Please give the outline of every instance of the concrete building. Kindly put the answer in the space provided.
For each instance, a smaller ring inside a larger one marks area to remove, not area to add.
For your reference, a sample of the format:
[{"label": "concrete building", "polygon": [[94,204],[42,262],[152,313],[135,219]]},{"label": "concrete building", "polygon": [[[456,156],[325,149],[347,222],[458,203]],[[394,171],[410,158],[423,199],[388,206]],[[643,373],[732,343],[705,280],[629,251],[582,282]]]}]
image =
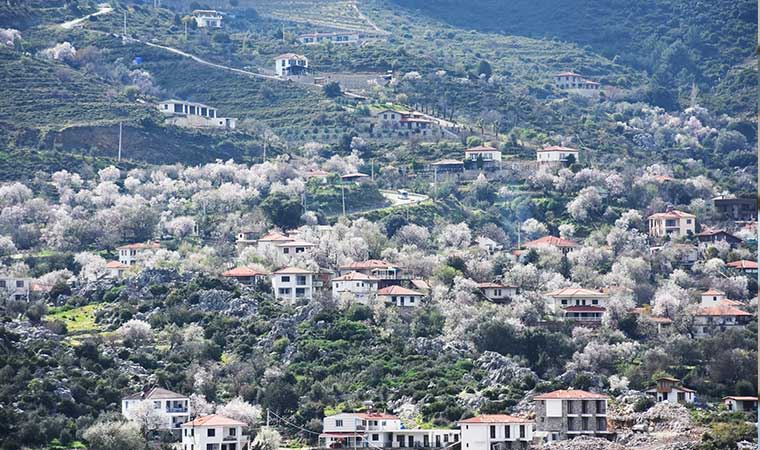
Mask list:
[{"label": "concrete building", "polygon": [[599,91],[601,86],[600,83],[589,80],[578,74],[571,71],[559,73],[554,75],[554,83],[557,88],[565,90],[588,91]]},{"label": "concrete building", "polygon": [[578,149],[561,146],[549,146],[536,151],[536,158],[538,163],[566,163],[570,161],[575,162],[580,162],[579,157],[580,153]]},{"label": "concrete building", "polygon": [[558,316],[570,321],[581,322],[593,322],[597,323],[601,322],[602,316],[605,312],[606,301],[609,296],[605,293],[583,288],[564,288],[545,293],[545,295],[551,299],[548,309]]},{"label": "concrete building", "polygon": [[215,10],[194,10],[192,14],[198,28],[221,28],[222,26],[223,17],[221,13]]},{"label": "concrete building", "polygon": [[386,304],[391,304],[400,307],[419,307],[422,305],[423,293],[395,285],[392,285],[378,290],[376,295],[378,299]]},{"label": "concrete building", "polygon": [[167,118],[168,122],[174,125],[187,128],[212,128],[229,129],[231,130],[236,128],[237,118],[233,118],[219,117],[216,108],[210,107],[204,104],[184,101],[180,100],[166,100],[159,103],[158,108]]},{"label": "concrete building", "polygon": [[202,416],[181,425],[182,437],[181,450],[242,450],[246,448],[248,440],[247,436],[243,435],[243,429],[246,425],[246,423],[215,414],[206,416]]},{"label": "concrete building", "polygon": [[287,267],[274,272],[271,276],[271,281],[274,294],[277,299],[293,303],[300,299],[312,300],[313,296],[314,286],[314,273],[305,269],[294,267]]},{"label": "concrete building", "polygon": [[610,398],[606,395],[571,389],[572,390],[560,390],[538,395],[534,398],[535,402],[536,424],[536,435],[546,441],[552,441],[563,440],[583,435],[602,437],[608,437],[610,433],[607,428],[607,403]]},{"label": "concrete building", "polygon": [[724,406],[725,404],[727,410],[732,412],[736,411],[743,412],[753,412],[757,410],[758,404],[758,397],[754,396],[728,396],[723,398]]},{"label": "concrete building", "polygon": [[726,266],[733,269],[744,273],[751,276],[756,276],[758,273],[758,264],[756,261],[744,260],[737,261],[733,261],[726,264]]},{"label": "concrete building", "polygon": [[717,229],[707,228],[696,234],[697,239],[702,243],[710,243],[725,242],[729,244],[733,247],[743,243],[742,239],[737,237],[723,229]]},{"label": "concrete building", "polygon": [[166,420],[160,429],[176,430],[184,423],[188,421],[191,413],[190,408],[189,397],[159,387],[155,387],[148,390],[130,395],[123,398],[121,402],[121,411],[123,416],[129,420],[134,418],[133,414],[138,404],[147,401],[151,402],[154,408],[160,411]]},{"label": "concrete building", "polygon": [[669,236],[672,238],[686,237],[695,233],[696,220],[696,216],[692,214],[676,210],[671,210],[666,212],[653,214],[648,217],[649,231],[649,235],[655,237],[662,237]]},{"label": "concrete building", "polygon": [[528,449],[533,439],[535,423],[527,419],[503,414],[486,414],[459,421],[461,436],[461,450],[495,450]]},{"label": "concrete building", "polygon": [[484,168],[500,168],[501,166],[502,156],[501,151],[493,147],[485,145],[478,146],[469,148],[464,150],[464,157],[465,165],[468,166],[476,165],[480,162],[482,162]]},{"label": "concrete building", "polygon": [[0,299],[4,302],[7,300],[25,300],[29,299],[32,286],[32,281],[30,278],[5,275],[0,274]]},{"label": "concrete building", "polygon": [[308,71],[308,59],[306,56],[293,53],[286,53],[280,55],[275,58],[275,71],[278,76],[285,78],[290,76],[305,75]]},{"label": "concrete building", "polygon": [[656,380],[656,387],[648,390],[646,392],[654,397],[657,402],[682,403],[680,404],[693,403],[697,392],[693,390],[681,385],[681,380],[670,377],[661,377]]},{"label": "concrete building", "polygon": [[119,255],[119,261],[122,265],[131,266],[140,264],[148,258],[154,255],[156,251],[160,249],[161,245],[157,242],[148,242],[146,243],[136,243],[124,245],[117,248]]},{"label": "concrete building", "polygon": [[448,447],[459,441],[460,431],[453,429],[425,429],[405,428],[398,416],[379,412],[351,412],[326,416],[323,420],[323,430],[319,437],[319,447],[326,448],[438,448]]},{"label": "concrete building", "polygon": [[388,109],[383,109],[372,113],[371,122],[371,134],[379,136],[385,135],[389,137],[441,137],[443,134],[438,122],[426,115],[415,111],[407,111]]},{"label": "concrete building", "polygon": [[331,32],[313,33],[301,34],[298,38],[301,43],[305,45],[314,45],[325,42],[329,42],[335,44],[357,44],[360,40],[360,35],[358,32],[342,31],[337,32]]},{"label": "concrete building", "polygon": [[378,284],[380,280],[373,276],[358,272],[349,272],[331,280],[332,288],[332,295],[333,299],[338,299],[348,293],[361,303],[368,304],[378,291]]},{"label": "concrete building", "polygon": [[506,285],[501,283],[491,282],[482,282],[478,284],[478,288],[483,295],[485,297],[489,300],[495,302],[503,302],[508,300],[513,296],[517,294],[518,290],[517,286]]},{"label": "concrete building", "polygon": [[124,264],[119,261],[109,261],[105,266],[108,277],[112,279],[119,279],[123,277],[125,273],[129,268],[129,266]]},{"label": "concrete building", "polygon": [[749,197],[747,198],[714,197],[713,200],[714,206],[717,211],[723,218],[738,221],[756,221],[758,216],[757,199]]},{"label": "concrete building", "polygon": [[339,269],[341,275],[342,275],[352,272],[358,272],[382,280],[396,280],[401,278],[402,272],[400,268],[392,264],[382,260],[371,259],[364,261],[357,261],[342,265]]}]

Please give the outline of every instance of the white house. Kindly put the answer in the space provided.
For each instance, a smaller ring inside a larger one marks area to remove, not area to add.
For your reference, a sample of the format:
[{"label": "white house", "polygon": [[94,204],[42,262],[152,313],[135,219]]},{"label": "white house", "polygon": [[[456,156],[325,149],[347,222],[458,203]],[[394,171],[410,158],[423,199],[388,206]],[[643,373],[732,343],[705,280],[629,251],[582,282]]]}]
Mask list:
[{"label": "white house", "polygon": [[325,42],[329,42],[337,44],[353,44],[359,42],[360,36],[358,32],[344,31],[332,32],[312,33],[302,34],[298,38],[301,43],[307,45],[313,45]]},{"label": "white house", "polygon": [[351,294],[361,303],[367,304],[372,297],[376,294],[378,290],[379,278],[378,278],[358,272],[349,272],[331,280],[332,288],[332,295],[333,299],[337,299],[346,293]]},{"label": "white house", "polygon": [[401,275],[401,269],[398,267],[392,264],[382,260],[371,259],[364,261],[356,261],[340,266],[339,270],[341,275],[342,275],[352,272],[357,272],[376,278],[384,280],[390,280],[399,279]]},{"label": "white house", "polygon": [[753,412],[757,410],[758,402],[758,397],[754,396],[728,396],[723,398],[724,405],[725,405],[728,411]]},{"label": "white house", "polygon": [[341,413],[324,417],[323,422],[323,430],[319,437],[319,447],[324,448],[369,448],[400,448],[409,447],[440,448],[447,447],[459,441],[460,430],[444,429],[413,429],[405,428],[397,416],[379,412],[364,412],[360,413]]},{"label": "white house", "polygon": [[204,104],[171,99],[163,101],[158,105],[158,110],[167,116],[167,121],[172,124],[177,126],[189,128],[211,128],[236,129],[237,118],[233,118],[219,117],[216,108],[210,107]]},{"label": "white house", "polygon": [[247,445],[248,438],[243,433],[243,429],[246,425],[245,423],[216,414],[206,416],[202,416],[181,425],[182,435],[182,441],[181,450],[243,450]]},{"label": "white house", "polygon": [[198,28],[222,28],[222,23],[223,17],[221,13],[215,10],[194,10],[192,14]]},{"label": "white house", "polygon": [[564,255],[580,247],[578,243],[570,239],[552,236],[545,236],[538,239],[522,244],[522,249],[515,252],[518,256],[526,250],[553,247],[559,249]]},{"label": "white house", "polygon": [[464,150],[464,161],[476,162],[480,160],[486,165],[499,165],[502,160],[502,156],[501,151],[493,147],[487,146],[476,146]]},{"label": "white house", "polygon": [[757,276],[758,272],[758,264],[756,261],[744,260],[740,260],[727,263],[726,266],[743,273],[752,276]]},{"label": "white house", "polygon": [[112,279],[119,279],[123,277],[124,273],[128,270],[129,266],[124,264],[119,261],[109,261],[105,266],[108,277]]},{"label": "white house", "polygon": [[300,299],[310,300],[313,298],[314,282],[314,273],[305,269],[294,267],[287,267],[274,272],[271,276],[271,281],[274,294],[277,299],[286,301],[293,303]]},{"label": "white house", "polygon": [[518,290],[516,286],[506,285],[501,283],[489,282],[478,283],[478,287],[481,292],[487,299],[495,302],[499,302],[507,300],[513,296],[516,295]]},{"label": "white house", "polygon": [[521,449],[528,449],[533,439],[534,422],[527,419],[503,414],[486,414],[466,419],[458,422],[461,434],[461,450]]},{"label": "white house", "polygon": [[380,289],[377,292],[377,298],[387,304],[392,304],[401,307],[420,307],[422,304],[423,293],[395,285]]},{"label": "white house", "polygon": [[709,335],[716,332],[746,327],[747,323],[752,319],[753,315],[735,306],[741,303],[731,300],[725,300],[716,305],[708,306],[698,306],[694,312],[694,320],[693,325],[694,335],[698,337]]},{"label": "white house", "polygon": [[21,277],[17,277],[9,275],[4,275],[0,274],[0,299],[4,301],[7,299],[10,300],[25,300],[29,298],[30,290],[32,287],[32,280],[29,278]]},{"label": "white house", "polygon": [[554,82],[556,87],[560,89],[575,90],[583,90],[598,91],[601,87],[600,83],[589,80],[580,75],[570,71],[559,73],[554,75]]},{"label": "white house", "polygon": [[181,425],[189,420],[191,412],[190,410],[189,397],[161,388],[155,387],[148,390],[127,396],[122,399],[121,405],[122,415],[131,421],[134,417],[132,413],[138,405],[144,401],[150,401],[155,409],[161,412],[165,419],[162,429],[178,429]]},{"label": "white house", "polygon": [[670,377],[661,377],[656,380],[657,384],[656,387],[648,390],[646,392],[655,397],[656,402],[683,403],[694,403],[696,391],[693,390],[681,385],[681,380]]},{"label": "white house", "polygon": [[124,245],[116,248],[119,252],[119,262],[124,265],[131,266],[141,263],[151,256],[155,254],[155,252],[161,248],[161,245],[157,242],[148,242],[146,243],[136,243]]},{"label": "white house", "polygon": [[500,243],[495,241],[492,239],[485,236],[479,236],[475,238],[475,245],[479,248],[485,251],[489,254],[492,255],[503,250],[504,246]]},{"label": "white house", "polygon": [[432,136],[441,135],[441,130],[438,122],[423,114],[418,112],[389,109],[383,109],[372,113],[372,130],[381,133],[391,133],[406,137],[415,135],[424,136]]},{"label": "white house", "polygon": [[308,59],[306,56],[293,53],[287,53],[279,55],[275,59],[275,71],[278,76],[282,77],[286,77],[294,75],[302,75],[308,72]]},{"label": "white house", "polygon": [[578,149],[561,146],[549,146],[536,151],[536,156],[538,163],[567,163],[572,155],[572,161],[579,162],[579,155],[580,153]]},{"label": "white house", "polygon": [[293,240],[282,241],[274,245],[282,255],[289,256],[306,252],[308,250],[316,246],[317,245],[300,239],[291,239]]},{"label": "white house", "polygon": [[[295,239],[278,232],[272,231],[263,236],[255,241],[259,253],[264,253],[268,251],[277,249],[277,245],[286,242],[290,242],[295,240]],[[250,235],[245,235],[249,238],[250,238]]]},{"label": "white house", "polygon": [[563,317],[567,320],[582,322],[600,322],[603,314],[606,310],[605,306],[608,295],[605,293],[583,288],[562,288],[544,294],[552,300],[549,303],[549,309],[559,316]]},{"label": "white house", "polygon": [[684,237],[695,233],[696,216],[692,214],[676,210],[671,210],[666,212],[653,214],[648,217],[649,229],[650,236],[657,237],[663,237],[667,236],[674,237]]}]

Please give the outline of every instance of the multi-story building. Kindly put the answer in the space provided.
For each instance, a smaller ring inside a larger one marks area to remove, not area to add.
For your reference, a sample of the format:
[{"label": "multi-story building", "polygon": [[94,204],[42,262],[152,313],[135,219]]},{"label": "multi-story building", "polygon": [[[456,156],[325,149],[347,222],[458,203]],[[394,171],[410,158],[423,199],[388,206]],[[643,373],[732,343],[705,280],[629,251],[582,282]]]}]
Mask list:
[{"label": "multi-story building", "polygon": [[757,220],[758,209],[757,208],[757,199],[751,197],[743,198],[737,198],[717,197],[713,199],[715,210],[725,218],[737,221],[753,221]]},{"label": "multi-story building", "polygon": [[246,285],[253,285],[264,279],[268,274],[265,272],[252,267],[244,266],[239,266],[226,271],[222,275],[222,277],[235,279],[240,283]]},{"label": "multi-story building", "polygon": [[126,266],[139,265],[162,247],[158,242],[148,242],[146,243],[136,243],[124,245],[116,248],[119,252],[119,262]]},{"label": "multi-story building", "polygon": [[245,423],[216,414],[206,416],[202,416],[181,425],[182,435],[182,439],[181,450],[242,450],[246,448],[248,440],[247,436],[243,435],[243,429],[246,425]]},{"label": "multi-story building", "polygon": [[482,415],[459,421],[461,436],[461,450],[466,450],[527,449],[532,441],[535,423],[528,419],[501,414]]},{"label": "multi-story building", "polygon": [[554,75],[555,86],[560,89],[582,91],[599,91],[601,86],[600,83],[589,80],[578,74],[573,72],[563,72]]},{"label": "multi-story building", "polygon": [[609,397],[605,395],[579,390],[559,390],[535,396],[536,430],[536,435],[547,441],[563,440],[583,435],[606,437],[610,434],[607,428],[607,404]]},{"label": "multi-story building", "polygon": [[672,238],[685,237],[695,233],[696,221],[696,216],[692,214],[676,210],[671,210],[666,212],[653,214],[648,217],[649,231],[650,236],[657,237],[662,237],[669,236]]},{"label": "multi-story building", "polygon": [[324,42],[329,42],[337,44],[345,44],[358,43],[360,39],[360,35],[358,32],[343,31],[339,32],[333,32],[311,33],[303,34],[298,37],[300,42],[306,45],[312,45]]},{"label": "multi-story building", "polygon": [[733,261],[726,264],[726,266],[733,269],[744,273],[745,274],[753,276],[757,276],[758,272],[758,264],[756,261],[746,260],[740,260],[738,261]]},{"label": "multi-story building", "polygon": [[682,385],[680,379],[669,377],[661,377],[656,380],[656,387],[648,390],[646,392],[654,397],[657,402],[682,403],[680,404],[693,403],[697,392]]},{"label": "multi-story building", "polygon": [[0,274],[0,300],[4,301],[6,300],[27,300],[30,295],[30,291],[32,287],[32,280],[29,278],[21,277],[17,277],[9,275],[4,275]]},{"label": "multi-story building", "polygon": [[600,322],[605,311],[606,300],[609,296],[605,293],[583,288],[562,288],[544,294],[551,299],[548,309],[556,315],[568,320],[579,322]]},{"label": "multi-story building", "polygon": [[502,156],[501,151],[493,147],[480,145],[482,146],[478,146],[469,148],[464,150],[464,157],[465,165],[470,165],[477,164],[479,161],[482,162],[484,168],[500,168],[501,166]]},{"label": "multi-story building", "polygon": [[275,59],[275,71],[278,76],[285,77],[299,75],[305,75],[308,71],[308,59],[306,56],[293,53],[287,53],[277,56]]},{"label": "multi-story building", "polygon": [[356,272],[382,280],[396,280],[401,278],[402,270],[398,267],[385,261],[372,259],[371,260],[351,262],[351,263],[340,266],[339,270],[341,275],[344,275],[351,272]]},{"label": "multi-story building", "polygon": [[459,441],[460,431],[451,429],[425,429],[405,428],[398,416],[377,412],[366,412],[362,413],[342,413],[328,416],[323,419],[323,431],[319,436],[319,448],[365,448],[369,447],[378,448],[413,448],[417,447],[432,448],[438,448],[447,447]]},{"label": "multi-story building", "polygon": [[222,26],[223,17],[221,13],[215,10],[194,10],[192,14],[198,28],[221,28]]},{"label": "multi-story building", "polygon": [[174,430],[179,429],[180,425],[188,421],[191,413],[189,403],[189,397],[161,388],[155,387],[148,390],[127,396],[122,399],[121,405],[122,415],[131,421],[134,417],[132,413],[139,404],[145,401],[149,401],[156,410],[160,411],[165,418],[165,422],[161,428],[164,429]]},{"label": "multi-story building", "polygon": [[271,276],[271,281],[274,294],[277,299],[293,303],[300,299],[310,300],[313,298],[314,282],[314,273],[308,270],[296,267],[287,267],[274,272]]},{"label": "multi-story building", "polygon": [[358,272],[350,272],[343,275],[336,277],[331,280],[332,288],[332,295],[333,299],[337,299],[346,294],[352,295],[355,299],[361,303],[366,304],[374,297],[378,290],[379,279],[375,277]]},{"label": "multi-story building", "polygon": [[518,289],[516,286],[506,285],[501,283],[491,282],[480,282],[477,286],[484,297],[493,302],[502,302],[507,300],[517,294]]}]

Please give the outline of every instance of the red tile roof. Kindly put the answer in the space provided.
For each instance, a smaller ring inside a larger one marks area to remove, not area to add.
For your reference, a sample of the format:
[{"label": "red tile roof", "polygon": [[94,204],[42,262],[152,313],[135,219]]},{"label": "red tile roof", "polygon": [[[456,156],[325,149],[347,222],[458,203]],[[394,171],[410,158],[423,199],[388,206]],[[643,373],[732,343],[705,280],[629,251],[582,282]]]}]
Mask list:
[{"label": "red tile roof", "polygon": [[723,400],[729,399],[733,400],[744,401],[758,401],[758,397],[750,396],[725,396],[727,397],[723,397]]},{"label": "red tile roof", "polygon": [[292,241],[293,239],[282,234],[282,233],[276,232],[269,232],[264,236],[258,239],[259,242],[263,242],[284,241]]},{"label": "red tile roof", "polygon": [[467,149],[465,149],[465,153],[482,152],[489,152],[498,151],[498,149],[494,148],[494,147],[481,145],[481,146],[472,147]]},{"label": "red tile roof", "polygon": [[255,276],[266,275],[267,273],[255,269],[250,267],[244,266],[236,267],[227,271],[222,274],[222,276],[227,277],[251,277]]},{"label": "red tile roof", "polygon": [[332,281],[376,281],[380,279],[374,277],[358,272],[353,271],[345,274],[341,276],[333,278]]},{"label": "red tile roof", "polygon": [[134,249],[138,250],[143,249],[158,249],[162,246],[157,242],[148,242],[146,243],[136,243],[128,244],[121,246],[117,247],[117,249]]},{"label": "red tile roof", "polygon": [[313,274],[314,272],[304,269],[296,267],[287,267],[281,269],[274,272],[274,274]]},{"label": "red tile roof", "polygon": [[109,261],[106,265],[105,267],[109,269],[114,269],[127,268],[128,266],[119,262],[120,261]]},{"label": "red tile roof", "polygon": [[710,289],[701,293],[701,295],[706,296],[726,296],[725,292],[715,289]]},{"label": "red tile roof", "polygon": [[756,261],[746,260],[738,260],[740,261],[735,261],[727,263],[726,265],[733,268],[740,269],[758,269],[758,264]]},{"label": "red tile roof", "polygon": [[387,262],[382,260],[372,259],[364,261],[358,261],[343,265],[339,268],[344,269],[350,269],[354,270],[367,269],[384,268],[382,269],[393,268],[394,266]]},{"label": "red tile roof", "polygon": [[181,427],[203,427],[226,426],[246,426],[246,423],[223,416],[215,414],[199,417],[192,421],[182,424]]},{"label": "red tile roof", "polygon": [[424,294],[416,291],[399,286],[393,285],[394,286],[389,286],[382,289],[378,290],[377,295],[380,296],[403,295],[416,296],[424,297]]},{"label": "red tile roof", "polygon": [[726,304],[720,304],[713,306],[700,306],[696,311],[695,315],[700,316],[751,316],[752,314],[730,305]]},{"label": "red tile roof", "polygon": [[580,150],[573,148],[561,146],[548,146],[541,149],[537,150],[537,152],[553,152],[557,151],[572,152],[577,152]]},{"label": "red tile roof", "polygon": [[367,419],[372,419],[399,420],[399,417],[395,415],[382,412],[363,412],[361,413],[355,413],[360,417]]},{"label": "red tile roof", "polygon": [[477,284],[477,287],[482,289],[491,288],[516,288],[516,286],[503,284],[494,282],[482,282]]},{"label": "red tile roof", "polygon": [[544,236],[544,237],[531,241],[524,243],[523,246],[525,248],[538,248],[542,247],[551,246],[562,248],[574,248],[580,245],[575,241],[558,237],[550,236]]},{"label": "red tile roof", "polygon": [[171,399],[180,399],[187,398],[187,396],[162,388],[158,387],[154,387],[146,391],[140,392],[126,396],[125,399],[130,400],[148,400]]},{"label": "red tile roof", "polygon": [[565,399],[610,399],[607,395],[588,392],[581,390],[570,389],[566,390],[559,390],[539,395],[533,398],[536,400]]},{"label": "red tile roof", "polygon": [[673,210],[666,212],[656,213],[649,216],[648,219],[670,219],[691,218],[695,218],[696,216],[690,213],[685,212],[677,210]]},{"label": "red tile roof", "polygon": [[462,420],[457,423],[462,424],[466,424],[483,423],[487,424],[496,423],[528,423],[532,422],[531,420],[524,418],[503,414],[485,414]]}]

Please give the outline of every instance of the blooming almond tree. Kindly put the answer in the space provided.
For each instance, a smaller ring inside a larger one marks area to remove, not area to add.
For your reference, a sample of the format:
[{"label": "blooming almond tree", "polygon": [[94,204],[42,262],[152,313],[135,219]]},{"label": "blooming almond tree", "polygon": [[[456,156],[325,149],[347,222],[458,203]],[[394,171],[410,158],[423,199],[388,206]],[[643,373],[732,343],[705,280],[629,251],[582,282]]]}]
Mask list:
[{"label": "blooming almond tree", "polygon": [[247,402],[240,397],[236,397],[226,404],[217,408],[216,413],[220,415],[244,422],[250,427],[255,425],[260,422],[262,414],[261,407]]}]

